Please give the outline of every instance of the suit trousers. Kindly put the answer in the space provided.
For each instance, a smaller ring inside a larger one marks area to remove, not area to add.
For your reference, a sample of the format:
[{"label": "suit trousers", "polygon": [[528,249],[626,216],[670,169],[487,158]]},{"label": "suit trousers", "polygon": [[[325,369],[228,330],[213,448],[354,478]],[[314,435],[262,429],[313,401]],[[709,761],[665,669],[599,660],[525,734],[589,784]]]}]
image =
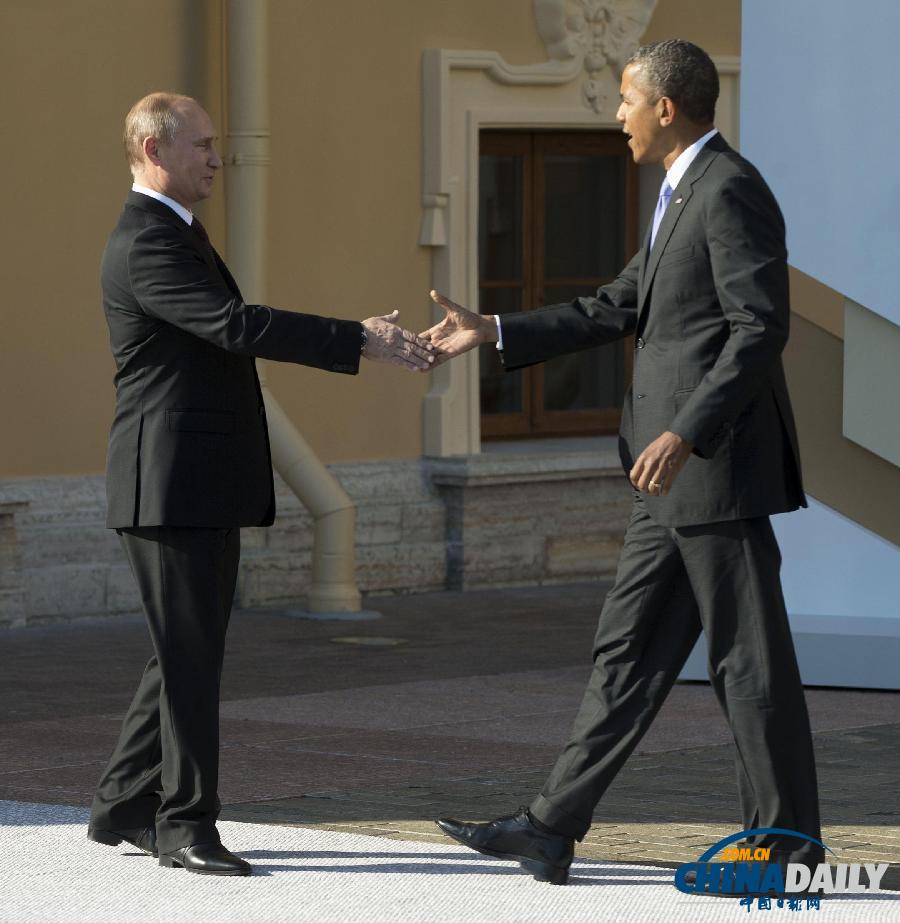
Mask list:
[{"label": "suit trousers", "polygon": [[[735,739],[738,788],[744,828],[780,827],[820,838],[817,782],[809,721],[780,583],[780,552],[768,517],[677,528],[661,527],[650,518],[640,495],[636,494],[615,582],[604,603],[595,640],[593,670],[569,740],[530,811],[540,823],[580,840],[590,827],[595,806],[653,720],[702,630],[708,643],[710,680]],[[821,860],[821,848],[796,837],[758,836],[752,844],[772,847],[774,859],[815,863]]]},{"label": "suit trousers", "polygon": [[124,721],[112,757],[101,778],[91,808],[91,826],[116,830],[156,825],[159,851],[168,852],[198,843],[219,843],[215,823],[218,812],[219,693],[226,632],[234,595],[240,552],[240,529],[181,528],[160,526],[118,530],[138,585],[154,649]]}]

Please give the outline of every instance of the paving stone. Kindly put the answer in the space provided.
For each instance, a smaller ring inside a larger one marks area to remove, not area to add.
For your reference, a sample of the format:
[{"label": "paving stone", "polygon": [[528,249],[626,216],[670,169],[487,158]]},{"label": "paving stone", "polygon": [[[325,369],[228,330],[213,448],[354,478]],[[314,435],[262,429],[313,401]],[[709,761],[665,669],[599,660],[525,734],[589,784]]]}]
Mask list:
[{"label": "paving stone", "polygon": [[[237,612],[232,622],[223,684],[222,789],[226,819],[446,843],[432,821],[446,814],[482,820],[527,804],[544,782],[568,729],[590,668],[589,651],[604,584],[583,584],[553,588],[381,597],[376,602],[383,618],[353,626],[353,634],[405,638],[406,644],[392,649],[337,645],[332,639],[347,632],[346,624],[297,620],[272,612]],[[151,646],[141,621],[112,621],[0,633],[0,799],[87,806]],[[640,861],[671,865],[696,858],[705,846],[739,829],[732,743],[710,688],[678,683],[655,724],[599,804],[594,824],[577,855],[601,861]],[[900,862],[900,815],[895,794],[899,751],[898,694],[808,689],[821,787],[824,839],[844,860]]]}]

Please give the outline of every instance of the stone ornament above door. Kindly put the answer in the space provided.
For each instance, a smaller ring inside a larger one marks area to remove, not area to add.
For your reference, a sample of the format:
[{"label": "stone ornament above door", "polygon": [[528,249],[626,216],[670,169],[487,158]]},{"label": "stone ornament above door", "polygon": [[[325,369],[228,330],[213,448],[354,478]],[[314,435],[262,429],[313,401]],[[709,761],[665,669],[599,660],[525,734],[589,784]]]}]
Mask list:
[{"label": "stone ornament above door", "polygon": [[654,11],[657,0],[532,0],[537,27],[551,61],[571,62],[580,59],[587,76],[581,88],[584,102],[598,114],[610,104],[608,86],[598,78],[607,67],[613,69],[617,83],[626,62],[636,49]]}]

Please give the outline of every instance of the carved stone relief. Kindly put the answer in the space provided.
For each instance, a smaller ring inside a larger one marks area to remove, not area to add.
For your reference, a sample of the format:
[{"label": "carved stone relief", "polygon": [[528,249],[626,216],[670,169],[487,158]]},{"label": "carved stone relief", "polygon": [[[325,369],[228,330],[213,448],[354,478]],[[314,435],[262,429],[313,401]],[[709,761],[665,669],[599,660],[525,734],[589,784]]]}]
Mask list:
[{"label": "carved stone relief", "polygon": [[581,59],[586,75],[582,90],[584,102],[597,113],[610,105],[611,100],[607,82],[601,79],[605,70],[610,69],[618,82],[626,61],[638,46],[656,5],[656,0],[533,0],[537,27],[551,60],[566,61]]}]

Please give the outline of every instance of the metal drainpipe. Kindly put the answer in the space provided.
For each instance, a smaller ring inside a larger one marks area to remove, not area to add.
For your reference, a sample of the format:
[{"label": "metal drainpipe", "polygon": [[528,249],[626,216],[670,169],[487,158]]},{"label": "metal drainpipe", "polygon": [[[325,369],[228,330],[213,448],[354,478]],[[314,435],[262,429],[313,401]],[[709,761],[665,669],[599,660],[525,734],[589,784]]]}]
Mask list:
[{"label": "metal drainpipe", "polygon": [[[226,257],[248,299],[256,303],[265,302],[264,280],[269,143],[267,77],[267,42],[268,0],[226,0],[227,82],[227,133],[225,178],[227,227]],[[311,612],[359,612],[362,598],[355,582],[355,505],[336,479],[319,460],[267,388],[264,362],[257,363],[266,408],[273,466],[314,518],[312,583],[307,605]]]}]

